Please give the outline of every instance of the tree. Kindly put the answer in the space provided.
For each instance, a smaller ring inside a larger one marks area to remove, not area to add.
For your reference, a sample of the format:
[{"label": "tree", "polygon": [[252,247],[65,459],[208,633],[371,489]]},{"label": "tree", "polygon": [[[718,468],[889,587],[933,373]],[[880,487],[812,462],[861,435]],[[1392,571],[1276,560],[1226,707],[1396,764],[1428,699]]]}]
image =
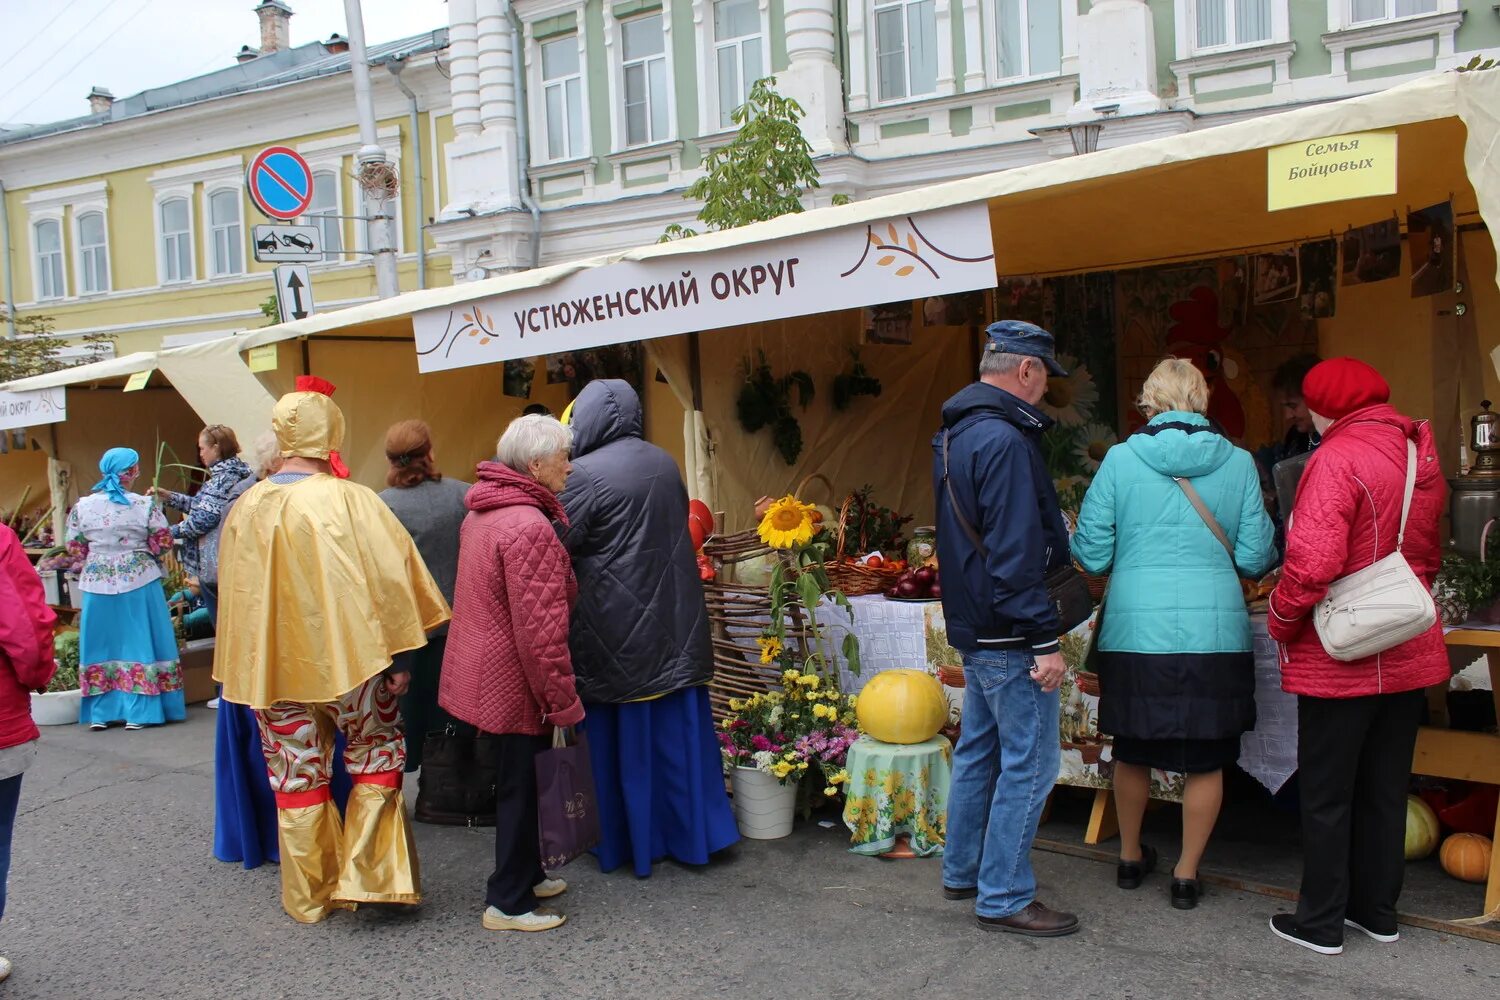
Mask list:
[{"label": "tree", "polygon": [[[697,218],[707,231],[719,231],[803,211],[802,196],[820,187],[818,170],[811,156],[811,149],[797,125],[805,113],[797,102],[776,92],[774,76],[755,81],[745,104],[731,114],[739,133],[729,144],[709,152],[704,160],[705,174],[686,190],[684,197],[702,202]],[[698,231],[675,223],[668,227],[661,241],[696,236]],[[836,205],[848,200],[842,194],[834,199]]]},{"label": "tree", "polygon": [[[15,319],[17,336],[13,339],[0,339],[0,383],[47,373],[102,359],[113,339],[101,334],[93,334],[82,337],[75,345],[69,339],[53,334],[53,317],[38,314],[17,315]],[[85,349],[79,356],[63,358],[60,353],[67,347],[82,345]],[[0,323],[5,320],[4,312],[0,309]]]}]

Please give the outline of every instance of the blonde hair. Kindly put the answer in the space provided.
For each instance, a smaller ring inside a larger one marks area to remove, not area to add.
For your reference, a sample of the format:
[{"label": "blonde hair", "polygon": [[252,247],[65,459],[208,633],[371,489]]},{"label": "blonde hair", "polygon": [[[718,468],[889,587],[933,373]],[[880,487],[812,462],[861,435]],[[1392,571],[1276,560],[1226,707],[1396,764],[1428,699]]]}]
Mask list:
[{"label": "blonde hair", "polygon": [[1208,406],[1209,389],[1203,374],[1189,361],[1169,356],[1159,362],[1144,383],[1137,404],[1143,413],[1149,418],[1168,411],[1183,411],[1205,415]]}]

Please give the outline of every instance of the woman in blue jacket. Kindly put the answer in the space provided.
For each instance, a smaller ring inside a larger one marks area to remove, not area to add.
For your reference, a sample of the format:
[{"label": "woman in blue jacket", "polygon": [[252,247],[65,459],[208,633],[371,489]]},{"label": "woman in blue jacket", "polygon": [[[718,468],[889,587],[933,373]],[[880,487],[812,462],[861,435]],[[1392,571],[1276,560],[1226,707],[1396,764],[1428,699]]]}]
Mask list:
[{"label": "woman in blue jacket", "polygon": [[[1253,457],[1227,440],[1205,417],[1210,392],[1202,375],[1189,361],[1169,358],[1157,365],[1143,387],[1139,405],[1150,421],[1142,430],[1109,451],[1084,501],[1072,546],[1073,557],[1091,574],[1111,573],[1099,640],[1100,730],[1113,736],[1113,787],[1122,835],[1118,886],[1136,889],[1158,861],[1156,851],[1139,843],[1153,767],[1187,774],[1183,809],[1183,848],[1170,890],[1173,907],[1192,909],[1198,900],[1198,867],[1221,806],[1223,767],[1238,759],[1241,734],[1255,725],[1254,676],[1250,623],[1239,580],[1260,577],[1275,561],[1274,529],[1265,509]],[[1226,538],[1221,542],[1178,480],[1195,490]]]}]

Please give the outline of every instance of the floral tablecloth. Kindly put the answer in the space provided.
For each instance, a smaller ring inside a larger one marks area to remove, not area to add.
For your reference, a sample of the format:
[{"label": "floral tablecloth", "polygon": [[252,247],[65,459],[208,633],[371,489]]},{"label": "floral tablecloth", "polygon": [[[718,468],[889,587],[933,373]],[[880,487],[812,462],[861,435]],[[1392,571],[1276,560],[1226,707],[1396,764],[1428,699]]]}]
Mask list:
[{"label": "floral tablecloth", "polygon": [[888,852],[899,834],[908,834],[912,851],[923,857],[941,854],[946,840],[946,806],[951,775],[952,747],[947,739],[939,735],[921,744],[901,745],[883,743],[866,736],[857,741],[848,751],[846,770],[849,774],[843,818],[851,833],[851,853],[874,856]]}]

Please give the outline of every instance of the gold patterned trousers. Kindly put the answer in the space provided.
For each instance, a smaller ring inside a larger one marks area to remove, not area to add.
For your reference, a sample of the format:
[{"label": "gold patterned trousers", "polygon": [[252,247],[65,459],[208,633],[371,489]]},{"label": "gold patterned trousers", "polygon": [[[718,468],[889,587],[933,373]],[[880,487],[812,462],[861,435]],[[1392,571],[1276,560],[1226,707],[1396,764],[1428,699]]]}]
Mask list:
[{"label": "gold patterned trousers", "polygon": [[[420,876],[414,841],[401,790],[406,750],[397,698],[384,690],[382,675],[377,675],[333,703],[278,702],[257,713],[270,783],[277,801],[283,901],[286,912],[301,923],[317,923],[334,909],[351,909],[363,902],[419,904]],[[346,736],[345,763],[353,783],[343,820],[329,791],[336,728]]]}]

